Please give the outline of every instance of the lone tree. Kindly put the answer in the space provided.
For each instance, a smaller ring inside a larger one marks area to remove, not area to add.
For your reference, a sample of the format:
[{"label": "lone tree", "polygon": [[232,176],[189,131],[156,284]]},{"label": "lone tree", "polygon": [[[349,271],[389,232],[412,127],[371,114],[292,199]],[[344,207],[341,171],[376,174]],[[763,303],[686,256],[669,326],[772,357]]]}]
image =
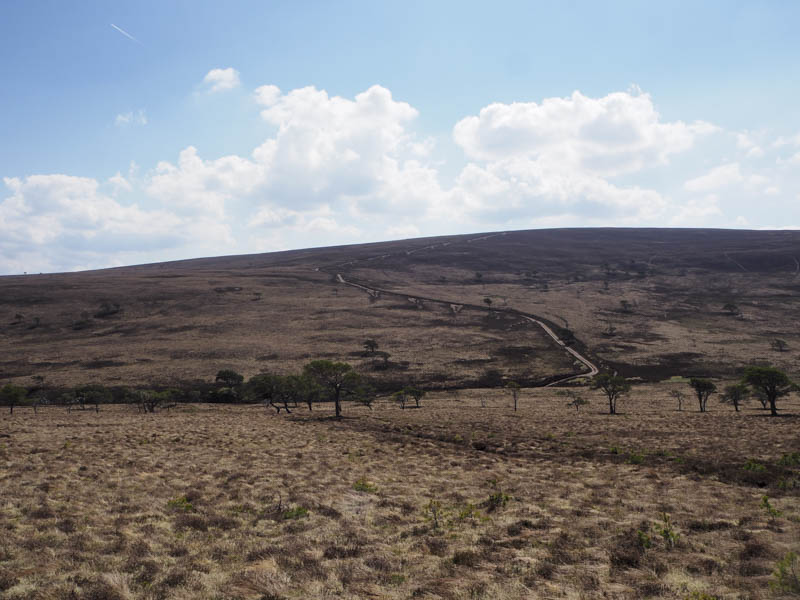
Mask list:
[{"label": "lone tree", "polygon": [[616,407],[618,398],[622,395],[630,391],[630,383],[623,377],[615,374],[607,373],[601,373],[592,378],[592,388],[602,390],[608,398],[609,406],[609,414],[616,414]]},{"label": "lone tree", "polygon": [[514,406],[514,411],[517,412],[518,400],[519,394],[521,387],[516,381],[510,381],[506,383],[506,387],[511,393],[513,398]]},{"label": "lone tree", "polygon": [[373,339],[366,339],[362,344],[366,351],[369,355],[373,355],[379,347],[378,343]]},{"label": "lone tree", "polygon": [[571,399],[567,404],[568,407],[573,407],[579,412],[580,408],[589,404],[591,402],[584,398],[579,394],[573,390],[567,390],[561,394]]},{"label": "lone tree", "polygon": [[342,362],[333,362],[329,360],[316,360],[304,366],[304,373],[317,383],[335,404],[335,414],[337,418],[341,416],[341,402],[343,398],[357,393],[361,379],[359,375],[350,364]]},{"label": "lone tree", "polygon": [[426,394],[425,390],[411,386],[409,386],[403,390],[406,395],[414,399],[416,408],[420,408],[420,401]]},{"label": "lone tree", "polygon": [[765,397],[770,406],[771,416],[778,416],[776,402],[778,398],[783,397],[796,390],[797,387],[784,372],[773,367],[763,366],[750,366],[745,369],[742,382],[753,388],[757,394]]},{"label": "lone tree", "polygon": [[678,411],[682,411],[682,404],[684,399],[684,395],[682,391],[675,389],[669,391],[669,395],[674,398],[675,398],[678,403]]},{"label": "lone tree", "polygon": [[23,405],[27,403],[27,391],[25,388],[10,383],[0,388],[0,404],[2,404],[9,407],[9,414],[13,414],[14,407],[18,405]]},{"label": "lone tree", "polygon": [[749,394],[749,388],[743,383],[738,383],[732,385],[726,386],[720,401],[725,404],[730,404],[734,406],[736,412],[739,412],[740,405],[745,402]]},{"label": "lone tree", "polygon": [[706,406],[709,396],[717,390],[716,385],[711,381],[707,379],[694,377],[690,379],[690,385],[696,393],[699,402],[700,412],[706,412]]}]

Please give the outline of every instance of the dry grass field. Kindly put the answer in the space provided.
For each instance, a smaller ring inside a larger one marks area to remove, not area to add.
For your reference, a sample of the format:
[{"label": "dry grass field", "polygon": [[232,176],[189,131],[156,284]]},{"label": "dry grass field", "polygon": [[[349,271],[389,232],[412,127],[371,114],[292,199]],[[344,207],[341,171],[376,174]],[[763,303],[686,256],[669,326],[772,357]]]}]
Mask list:
[{"label": "dry grass field", "polygon": [[[346,404],[343,419],[335,420],[328,404],[278,415],[260,405],[184,404],[146,416],[127,405],[105,405],[96,413],[55,406],[19,407],[0,418],[0,598],[45,600],[267,600],[311,598],[445,598],[450,599],[595,598],[762,599],[792,596],[775,574],[789,552],[800,552],[800,404],[796,393],[779,401],[782,417],[770,418],[752,400],[740,414],[711,398],[711,412],[700,414],[690,399],[679,412],[669,392],[677,387],[690,396],[685,376],[712,376],[720,389],[751,363],[770,363],[800,381],[800,335],[796,323],[800,282],[800,232],[630,229],[522,231],[185,261],[81,273],[0,277],[0,384],[39,385],[55,399],[65,387],[96,383],[111,387],[209,389],[218,370],[233,369],[248,377],[261,373],[292,374],[314,359],[346,360],[385,391],[413,384],[428,391],[421,408],[402,410],[384,398],[369,409]],[[536,387],[586,369],[525,315],[538,317],[587,358],[638,383],[611,417],[602,397],[573,380],[570,386],[592,402],[580,411],[568,407],[562,389]],[[517,413],[507,390],[481,388],[499,377],[524,384]],[[376,340],[385,357],[364,352],[366,339]]]},{"label": "dry grass field", "polygon": [[677,384],[641,385],[620,401],[620,415],[608,416],[602,398],[584,389],[592,404],[577,412],[552,387],[524,390],[515,414],[508,395],[494,389],[432,393],[419,409],[402,410],[384,401],[371,410],[346,404],[344,420],[336,421],[327,406],[278,416],[259,406],[180,405],[172,410],[144,416],[129,406],[105,406],[98,413],[53,407],[17,409],[0,423],[0,596],[11,599],[114,599],[475,598],[630,598],[749,599],[793,597],[770,586],[777,563],[791,550],[800,551],[800,404],[795,397],[782,403],[787,416],[769,419],[751,405],[742,414],[715,404],[703,415],[691,403],[679,413],[666,392]]}]

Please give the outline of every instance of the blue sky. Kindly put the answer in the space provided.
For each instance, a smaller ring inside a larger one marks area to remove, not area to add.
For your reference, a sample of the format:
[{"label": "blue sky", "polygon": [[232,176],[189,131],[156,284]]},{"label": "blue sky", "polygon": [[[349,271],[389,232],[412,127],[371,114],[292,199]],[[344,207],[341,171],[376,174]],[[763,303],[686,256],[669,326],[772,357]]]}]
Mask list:
[{"label": "blue sky", "polygon": [[779,228],[800,226],[800,82],[797,2],[442,2],[53,2],[11,0],[0,7],[0,273],[73,270],[184,258],[475,231],[565,226],[691,226]]}]

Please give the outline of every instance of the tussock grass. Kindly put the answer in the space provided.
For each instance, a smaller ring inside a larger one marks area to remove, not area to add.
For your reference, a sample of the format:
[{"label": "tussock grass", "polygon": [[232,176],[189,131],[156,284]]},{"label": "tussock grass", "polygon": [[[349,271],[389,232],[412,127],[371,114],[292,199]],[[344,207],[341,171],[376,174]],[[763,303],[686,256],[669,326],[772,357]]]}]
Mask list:
[{"label": "tussock grass", "polygon": [[[797,452],[796,419],[762,419],[754,409],[739,415],[718,408],[704,415],[675,412],[664,385],[635,388],[616,418],[591,408],[576,415],[552,389],[525,390],[515,414],[507,394],[489,391],[432,394],[419,411],[403,411],[388,401],[369,410],[353,407],[340,423],[300,411],[288,418],[254,407],[196,405],[145,417],[119,405],[92,414],[60,409],[20,410],[1,422],[9,436],[8,451],[0,464],[0,594],[8,599],[93,598],[147,599],[380,598],[593,598],[608,594],[621,598],[730,597],[767,598],[778,562],[797,548],[800,531],[798,490],[783,490],[769,479],[762,488],[742,466],[749,457],[768,468],[759,477],[799,467],[785,457]],[[760,504],[765,492],[778,515],[767,513]],[[627,461],[630,451],[643,456],[640,462]],[[800,409],[790,400],[787,411]]]}]

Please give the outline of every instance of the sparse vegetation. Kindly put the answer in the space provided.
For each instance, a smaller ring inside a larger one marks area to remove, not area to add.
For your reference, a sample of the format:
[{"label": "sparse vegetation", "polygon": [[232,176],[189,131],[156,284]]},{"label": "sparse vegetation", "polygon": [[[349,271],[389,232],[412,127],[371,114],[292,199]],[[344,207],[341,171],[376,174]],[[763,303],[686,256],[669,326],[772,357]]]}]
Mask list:
[{"label": "sparse vegetation", "polygon": [[770,586],[773,590],[781,592],[787,592],[796,595],[800,595],[800,561],[796,552],[790,551],[777,563],[773,575]]},{"label": "sparse vegetation", "polygon": [[[278,420],[253,405],[194,404],[149,421],[144,431],[133,406],[107,404],[99,411],[23,410],[6,417],[4,430],[14,436],[13,446],[0,436],[0,459],[7,466],[0,490],[7,502],[1,516],[0,573],[15,573],[4,595],[17,600],[33,585],[56,598],[64,589],[80,598],[87,585],[77,578],[102,560],[109,572],[118,573],[104,593],[123,590],[131,600],[182,594],[203,600],[219,597],[221,588],[247,597],[333,594],[412,594],[415,589],[436,589],[457,574],[458,588],[522,600],[539,581],[578,596],[612,588],[631,597],[640,597],[652,571],[662,573],[660,594],[684,598],[687,589],[713,590],[722,597],[757,594],[777,579],[778,564],[800,532],[793,518],[797,489],[780,487],[797,469],[794,447],[767,459],[762,453],[776,437],[791,439],[793,422],[758,418],[748,425],[748,436],[735,435],[741,420],[730,411],[718,411],[703,420],[687,414],[678,420],[668,392],[674,384],[632,387],[623,418],[588,411],[579,419],[564,417],[562,397],[551,388],[530,389],[531,402],[523,412],[479,410],[482,395],[491,407],[508,407],[508,393],[501,390],[447,394],[435,391],[425,410],[402,411],[381,399],[373,412],[359,411],[343,422],[320,418],[336,414],[332,401]],[[584,572],[587,553],[596,556],[591,578],[574,576],[575,568]],[[55,551],[47,567],[35,560],[44,547]],[[767,493],[770,507],[784,514],[773,518],[758,500]],[[693,449],[683,462],[676,459],[684,447]],[[57,505],[68,492],[70,504]],[[208,571],[197,577],[197,564]],[[502,578],[490,579],[501,568]]]}]

